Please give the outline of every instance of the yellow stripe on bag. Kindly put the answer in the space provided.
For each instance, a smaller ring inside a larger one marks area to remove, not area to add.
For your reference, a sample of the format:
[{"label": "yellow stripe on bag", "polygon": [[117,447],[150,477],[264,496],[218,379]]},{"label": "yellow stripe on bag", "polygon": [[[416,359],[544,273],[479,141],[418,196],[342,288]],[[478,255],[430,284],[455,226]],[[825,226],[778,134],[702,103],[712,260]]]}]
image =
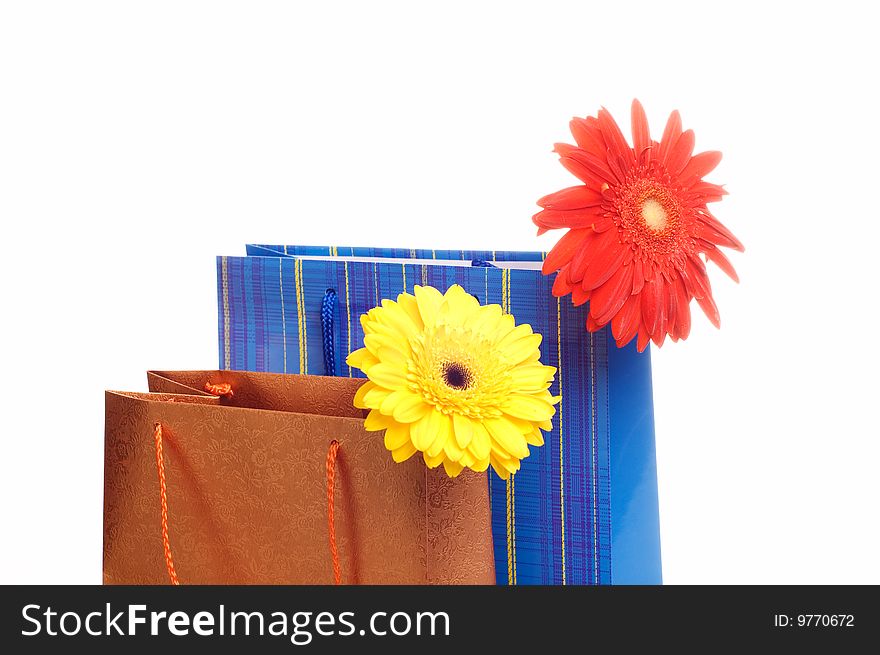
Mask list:
[{"label": "yellow stripe on bag", "polygon": [[[351,331],[352,327],[351,322],[350,292],[349,281],[349,275],[347,262],[343,262],[344,264],[345,287],[346,299],[347,327],[347,344],[348,346],[347,353],[351,353]],[[352,377],[352,367],[348,365],[348,373],[349,377]]]},{"label": "yellow stripe on bag", "polygon": [[[515,474],[510,476],[511,486],[512,508],[513,553],[513,584],[517,585],[517,560],[516,537],[516,503],[515,480]],[[507,313],[512,314],[512,303],[511,270],[507,268]]]},{"label": "yellow stripe on bag", "polygon": [[[508,555],[508,584],[517,585],[516,546],[516,529],[515,510],[516,506],[514,474],[511,474],[506,482],[507,506],[507,533]],[[505,313],[511,314],[511,270],[506,268],[502,270],[502,308]]]},{"label": "yellow stripe on bag", "polygon": [[286,321],[284,301],[283,280],[283,258],[279,258],[279,280],[280,302],[281,310],[282,332],[283,354],[283,373],[287,374],[287,348],[286,325]]},{"label": "yellow stripe on bag", "polygon": [[304,299],[302,273],[302,260],[295,260],[294,264],[297,305],[299,348],[299,371],[301,375],[307,373],[307,353],[306,340],[307,336],[306,327],[306,313],[304,307]]},{"label": "yellow stripe on bag", "polygon": [[308,311],[305,304],[304,287],[303,262],[300,260],[300,297],[303,309],[303,338],[302,347],[304,363],[304,372],[308,372],[308,352],[307,329],[307,321]]},{"label": "yellow stripe on bag", "polygon": [[230,333],[229,322],[230,316],[228,290],[228,264],[227,257],[221,257],[221,264],[222,291],[223,313],[223,328],[224,350],[224,366],[226,370],[231,370],[230,339]]},{"label": "yellow stripe on bag", "polygon": [[508,567],[508,585],[514,585],[513,560],[512,522],[512,511],[511,507],[512,503],[511,492],[511,481],[509,477],[506,483],[506,519],[507,541]]},{"label": "yellow stripe on bag", "polygon": [[596,395],[596,375],[595,364],[596,356],[595,351],[594,332],[589,332],[589,343],[590,355],[589,359],[591,392],[591,414],[590,427],[591,441],[590,445],[591,467],[591,491],[593,507],[593,540],[594,584],[598,584],[599,578],[598,561],[598,538],[597,515],[597,473],[595,463],[597,419],[596,415],[598,405]]},{"label": "yellow stripe on bag", "polygon": [[375,306],[379,306],[381,303],[379,292],[378,275],[378,263],[373,263],[373,276],[375,288]]},{"label": "yellow stripe on bag", "polygon": [[[565,534],[564,460],[563,424],[562,421],[562,401],[557,405],[558,419],[559,441],[560,483],[560,503],[561,525],[561,553],[562,575],[562,585],[566,585],[566,567]],[[557,371],[559,382],[560,394],[561,396],[562,379],[562,358],[561,323],[561,298],[557,297],[557,344],[558,364]]]},{"label": "yellow stripe on bag", "polygon": [[513,553],[513,584],[517,585],[517,561],[516,538],[516,505],[515,482],[515,473],[510,476],[511,487],[512,511]]}]

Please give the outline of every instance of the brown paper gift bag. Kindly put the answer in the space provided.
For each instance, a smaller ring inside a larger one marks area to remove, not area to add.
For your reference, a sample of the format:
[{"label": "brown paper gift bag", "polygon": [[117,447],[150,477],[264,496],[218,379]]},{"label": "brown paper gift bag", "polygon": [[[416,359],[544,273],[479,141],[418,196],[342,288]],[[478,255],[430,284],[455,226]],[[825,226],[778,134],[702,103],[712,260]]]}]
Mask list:
[{"label": "brown paper gift bag", "polygon": [[[332,584],[335,579],[330,533],[334,528],[339,576],[343,584],[495,584],[487,476],[466,470],[453,481],[441,469],[429,470],[417,456],[396,465],[384,446],[381,434],[363,430],[363,413],[351,404],[362,379],[220,371],[149,372],[149,393],[106,392],[104,526],[104,584],[166,584],[175,573],[182,584]],[[164,515],[160,476],[164,472]]]}]

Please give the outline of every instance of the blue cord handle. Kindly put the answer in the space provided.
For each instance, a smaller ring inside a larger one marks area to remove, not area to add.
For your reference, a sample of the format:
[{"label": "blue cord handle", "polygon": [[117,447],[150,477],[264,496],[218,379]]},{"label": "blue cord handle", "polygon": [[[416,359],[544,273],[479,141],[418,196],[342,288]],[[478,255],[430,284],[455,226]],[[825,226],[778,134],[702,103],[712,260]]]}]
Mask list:
[{"label": "blue cord handle", "polygon": [[328,288],[323,298],[321,308],[321,319],[324,365],[325,375],[330,376],[336,376],[336,365],[333,326],[333,322],[337,297],[336,289]]}]

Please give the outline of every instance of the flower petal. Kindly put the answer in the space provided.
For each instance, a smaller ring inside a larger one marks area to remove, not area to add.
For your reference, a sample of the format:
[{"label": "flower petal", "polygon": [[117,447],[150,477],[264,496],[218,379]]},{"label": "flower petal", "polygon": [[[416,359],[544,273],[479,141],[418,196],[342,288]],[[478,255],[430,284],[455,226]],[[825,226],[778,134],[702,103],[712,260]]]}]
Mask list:
[{"label": "flower petal", "polygon": [[570,261],[575,252],[582,246],[585,240],[592,231],[589,227],[581,229],[572,229],[564,235],[550,251],[542,266],[542,272],[546,275],[554,272]]},{"label": "flower petal", "polygon": [[378,354],[382,348],[386,348],[398,350],[405,355],[409,353],[410,349],[408,342],[402,339],[398,336],[392,336],[384,334],[372,333],[374,334],[367,334],[364,338],[364,343],[369,352],[378,358]]},{"label": "flower petal", "polygon": [[353,400],[353,403],[356,408],[362,409],[366,409],[370,408],[364,403],[364,396],[371,390],[377,388],[377,385],[370,381],[365,381],[357,390]]},{"label": "flower petal", "polygon": [[502,403],[500,407],[504,412],[512,416],[530,421],[541,421],[551,418],[555,413],[555,409],[551,404],[532,395],[511,394]]},{"label": "flower petal", "polygon": [[481,460],[474,460],[474,463],[468,465],[473,471],[478,472],[482,472],[486,471],[490,463],[490,459],[488,455]]},{"label": "flower petal", "polygon": [[498,319],[494,327],[488,336],[490,342],[496,343],[515,328],[515,318],[509,314],[502,314]]},{"label": "flower petal", "polygon": [[424,324],[427,327],[435,325],[440,306],[443,300],[443,295],[435,288],[427,286],[414,285],[414,292],[417,302],[418,308]]},{"label": "flower petal", "polygon": [[691,320],[689,304],[689,297],[683,280],[680,278],[674,282],[674,289],[676,296],[676,305],[677,311],[674,332],[675,336],[680,339],[686,339],[689,335],[691,324]]},{"label": "flower petal", "polygon": [[601,188],[607,182],[604,177],[595,173],[588,167],[581,162],[569,156],[562,156],[559,161],[567,170],[579,179],[586,184],[591,185],[597,188]]},{"label": "flower petal", "polygon": [[715,169],[722,159],[722,153],[718,151],[707,151],[693,155],[679,174],[679,183],[686,186],[690,186],[690,184],[697,181]]},{"label": "flower petal", "polygon": [[642,323],[639,329],[637,339],[637,348],[638,352],[643,352],[647,347],[650,342],[650,335],[644,327],[644,323]]},{"label": "flower petal", "polygon": [[602,218],[602,213],[604,210],[600,207],[595,208],[568,210],[559,210],[545,209],[535,214],[532,218],[534,224],[539,227],[545,229],[584,228],[591,228],[596,222]]},{"label": "flower petal", "polygon": [[591,291],[582,289],[584,288],[579,285],[579,286],[572,288],[571,295],[572,293],[572,304],[576,307],[584,304],[590,299],[591,295]]},{"label": "flower petal", "polygon": [[668,320],[669,294],[669,285],[664,280],[661,275],[656,278],[660,294],[659,301],[658,323],[657,328],[652,334],[652,338],[657,346],[661,346],[667,333]]},{"label": "flower petal", "polygon": [[592,179],[599,182],[599,188],[603,184],[608,184],[615,186],[621,182],[619,175],[614,172],[610,166],[606,158],[601,158],[595,154],[578,148],[572,148],[563,144],[556,144],[556,151],[568,158],[580,164],[591,173]]},{"label": "flower petal", "polygon": [[609,279],[632,253],[631,247],[619,241],[619,236],[616,230],[610,230],[598,235],[591,248],[591,256],[584,271],[582,282],[585,289],[595,289]]},{"label": "flower petal", "polygon": [[584,185],[569,187],[543,197],[537,201],[537,204],[544,209],[561,211],[579,209],[598,206],[602,204],[603,197],[601,193]]},{"label": "flower petal", "polygon": [[360,369],[366,372],[370,366],[374,365],[379,362],[379,359],[375,356],[366,348],[361,348],[350,353],[346,359],[346,364],[351,367]]},{"label": "flower petal", "polygon": [[641,158],[644,153],[649,152],[651,145],[651,141],[647,118],[640,102],[634,98],[631,108],[631,121],[633,140],[633,145],[636,157]]},{"label": "flower petal", "polygon": [[464,467],[459,463],[448,460],[444,460],[443,463],[444,469],[447,474],[450,478],[455,478],[460,474]]},{"label": "flower petal", "polygon": [[406,400],[410,396],[415,396],[410,390],[396,390],[387,394],[378,406],[381,413],[387,416],[393,416],[394,412],[398,405]]},{"label": "flower petal", "polygon": [[516,391],[523,392],[531,392],[546,389],[553,379],[556,372],[556,368],[551,366],[546,366],[539,364],[529,364],[531,365],[519,366],[511,370],[510,374],[511,388]]},{"label": "flower petal", "polygon": [[529,452],[527,443],[524,437],[514,424],[503,418],[492,418],[484,420],[483,424],[492,438],[501,448],[503,452],[508,453],[513,457],[520,458],[528,456]]},{"label": "flower petal", "polygon": [[412,320],[409,315],[398,303],[388,299],[382,299],[382,306],[383,311],[382,318],[384,324],[393,327],[402,338],[409,338],[418,331],[418,327]]},{"label": "flower petal", "polygon": [[731,248],[743,252],[744,246],[729,230],[707,211],[703,211],[695,214],[701,228],[698,233],[699,236],[715,244]]},{"label": "flower petal", "polygon": [[503,312],[501,306],[497,304],[483,305],[475,312],[468,316],[463,323],[464,327],[478,333],[493,331]]},{"label": "flower petal", "polygon": [[404,310],[412,322],[415,326],[417,331],[422,331],[424,328],[424,323],[421,316],[416,298],[411,294],[407,293],[403,293],[398,295],[397,301],[399,306]]},{"label": "flower petal", "polygon": [[593,152],[605,152],[605,144],[596,118],[592,116],[585,118],[573,118],[569,123],[570,130],[576,142],[580,148]]},{"label": "flower petal", "polygon": [[641,259],[635,258],[633,262],[633,281],[632,294],[639,294],[643,287],[645,279],[644,274],[643,263]]},{"label": "flower petal", "polygon": [[403,354],[400,350],[384,347],[379,348],[378,359],[381,363],[389,365],[401,371],[405,374],[408,364],[408,356]]},{"label": "flower petal", "polygon": [[447,291],[444,297],[444,301],[441,305],[437,319],[438,323],[442,323],[454,325],[460,325],[469,316],[478,310],[480,306],[478,301],[474,296],[467,292],[459,284],[453,284]]},{"label": "flower petal", "polygon": [[666,166],[667,170],[671,175],[675,176],[679,175],[690,159],[692,154],[695,143],[695,138],[693,130],[685,130],[672,147],[666,161]]},{"label": "flower petal", "polygon": [[380,386],[377,386],[367,391],[363,397],[363,403],[368,407],[372,409],[379,409],[383,403],[391,393],[389,390]]},{"label": "flower petal", "polygon": [[396,450],[411,442],[410,439],[410,426],[394,422],[386,429],[384,437],[384,446],[390,451]]},{"label": "flower petal", "polygon": [[528,444],[536,447],[540,447],[544,445],[544,439],[540,429],[536,429],[524,435]]},{"label": "flower petal", "polygon": [[581,246],[574,254],[568,267],[568,282],[572,285],[578,284],[582,281],[586,268],[594,254],[595,244],[600,241],[601,235],[592,230],[588,234]]},{"label": "flower petal", "polygon": [[364,429],[368,431],[379,431],[387,428],[394,423],[388,419],[389,418],[384,416],[376,409],[372,409],[368,415],[364,422]]},{"label": "flower petal", "polygon": [[393,418],[400,423],[414,423],[423,417],[428,411],[432,409],[430,405],[426,404],[422,398],[414,394],[407,394],[395,407],[393,413]]},{"label": "flower petal", "polygon": [[677,319],[678,305],[678,299],[674,281],[664,284],[664,299],[666,303],[666,324],[663,328],[664,333],[668,333],[675,341],[675,327]]},{"label": "flower petal", "polygon": [[663,133],[660,143],[658,156],[661,163],[665,165],[670,151],[672,147],[678,139],[681,134],[681,130],[682,126],[681,119],[679,112],[675,110],[670,115]]},{"label": "flower petal", "polygon": [[567,279],[567,272],[570,265],[566,264],[556,275],[552,288],[552,294],[557,297],[561,297],[566,295],[572,291],[572,289]]},{"label": "flower petal", "polygon": [[510,331],[501,339],[497,342],[495,347],[499,349],[504,349],[511,345],[515,342],[523,338],[533,334],[533,330],[529,324],[523,323],[515,327]]},{"label": "flower petal", "polygon": [[542,339],[542,335],[538,334],[530,334],[511,343],[498,351],[512,367],[529,358],[533,353],[539,349]]},{"label": "flower petal", "polygon": [[708,202],[713,202],[721,200],[723,196],[729,193],[721,186],[700,180],[692,184],[688,190],[688,194],[691,199],[691,204],[704,204]]},{"label": "flower petal", "polygon": [[452,418],[453,426],[455,435],[455,439],[459,447],[463,449],[468,447],[473,439],[474,429],[474,425],[470,418],[457,413],[453,413]]},{"label": "flower petal", "polygon": [[390,390],[403,390],[408,388],[408,383],[406,375],[406,370],[389,363],[381,362],[370,368],[368,376],[371,381],[384,388]]},{"label": "flower petal", "polygon": [[697,257],[690,257],[687,262],[687,280],[690,281],[694,296],[703,311],[716,328],[720,328],[720,314],[712,296],[711,287],[704,264]]},{"label": "flower petal", "polygon": [[[434,457],[440,452],[446,452],[447,442],[454,442],[454,437],[451,419],[447,414],[435,410],[436,417],[433,426],[429,426],[429,429],[433,430],[434,434],[433,440],[426,450],[429,456]],[[452,458],[457,461],[460,457],[460,450],[455,446],[455,452],[459,454]]]},{"label": "flower petal", "polygon": [[481,461],[489,457],[491,449],[491,441],[490,436],[485,426],[480,422],[472,421],[473,431],[473,435],[470,443],[468,447],[476,459]]},{"label": "flower petal", "polygon": [[392,452],[392,457],[395,463],[402,463],[408,459],[417,452],[411,441],[407,440],[403,445],[393,451]]},{"label": "flower petal", "polygon": [[633,265],[619,267],[615,273],[604,283],[592,291],[590,303],[590,313],[600,325],[604,325],[608,323],[624,304],[629,297],[633,282]]},{"label": "flower petal", "polygon": [[712,247],[714,248],[707,248],[705,251],[707,258],[712,261],[735,282],[739,283],[739,279],[737,274],[731,263],[719,249]]},{"label": "flower petal", "polygon": [[411,429],[411,439],[416,448],[421,451],[426,451],[434,441],[437,435],[440,422],[440,412],[431,407],[420,419],[412,424]]},{"label": "flower petal", "polygon": [[448,459],[452,461],[458,462],[461,458],[465,451],[458,446],[454,438],[449,438],[444,441],[443,451]]},{"label": "flower petal", "polygon": [[619,345],[628,343],[637,333],[641,317],[641,300],[639,295],[630,295],[620,310],[611,321],[612,325],[612,334]]},{"label": "flower petal", "polygon": [[641,316],[643,321],[643,325],[648,335],[652,335],[658,330],[660,322],[660,315],[665,312],[665,307],[661,307],[661,276],[655,276],[652,280],[646,281],[641,293]]},{"label": "flower petal", "polygon": [[494,453],[490,457],[490,462],[493,468],[502,479],[506,480],[520,469],[520,459],[516,458],[504,458]]},{"label": "flower petal", "polygon": [[606,144],[611,152],[623,158],[628,167],[635,163],[632,151],[622,132],[611,115],[606,109],[603,108],[598,111],[598,120],[600,128]]},{"label": "flower petal", "polygon": [[429,469],[433,469],[440,465],[445,459],[445,454],[441,452],[441,453],[434,457],[429,456],[427,453],[423,453],[423,459],[425,463]]}]

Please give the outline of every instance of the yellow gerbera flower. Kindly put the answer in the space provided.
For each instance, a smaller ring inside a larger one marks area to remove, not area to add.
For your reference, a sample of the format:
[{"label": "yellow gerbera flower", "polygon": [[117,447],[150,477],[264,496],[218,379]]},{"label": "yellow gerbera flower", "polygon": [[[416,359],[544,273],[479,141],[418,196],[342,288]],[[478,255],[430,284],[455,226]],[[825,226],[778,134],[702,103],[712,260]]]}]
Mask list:
[{"label": "yellow gerbera flower", "polygon": [[431,469],[442,463],[448,475],[455,478],[465,467],[484,472],[490,464],[502,479],[519,470],[521,460],[529,455],[529,445],[543,446],[542,430],[550,430],[556,404],[561,399],[548,392],[557,369],[541,364],[539,347],[542,337],[534,333],[528,324],[516,325],[513,316],[504,313],[498,304],[483,306],[459,285],[452,285],[444,295],[433,287],[414,286],[415,295],[404,293],[361,316],[365,347],[350,353],[346,363],[363,371],[369,379],[359,390],[354,400],[356,407],[371,410],[365,422],[366,430],[385,431],[384,442],[396,462],[403,462],[418,451]]}]

